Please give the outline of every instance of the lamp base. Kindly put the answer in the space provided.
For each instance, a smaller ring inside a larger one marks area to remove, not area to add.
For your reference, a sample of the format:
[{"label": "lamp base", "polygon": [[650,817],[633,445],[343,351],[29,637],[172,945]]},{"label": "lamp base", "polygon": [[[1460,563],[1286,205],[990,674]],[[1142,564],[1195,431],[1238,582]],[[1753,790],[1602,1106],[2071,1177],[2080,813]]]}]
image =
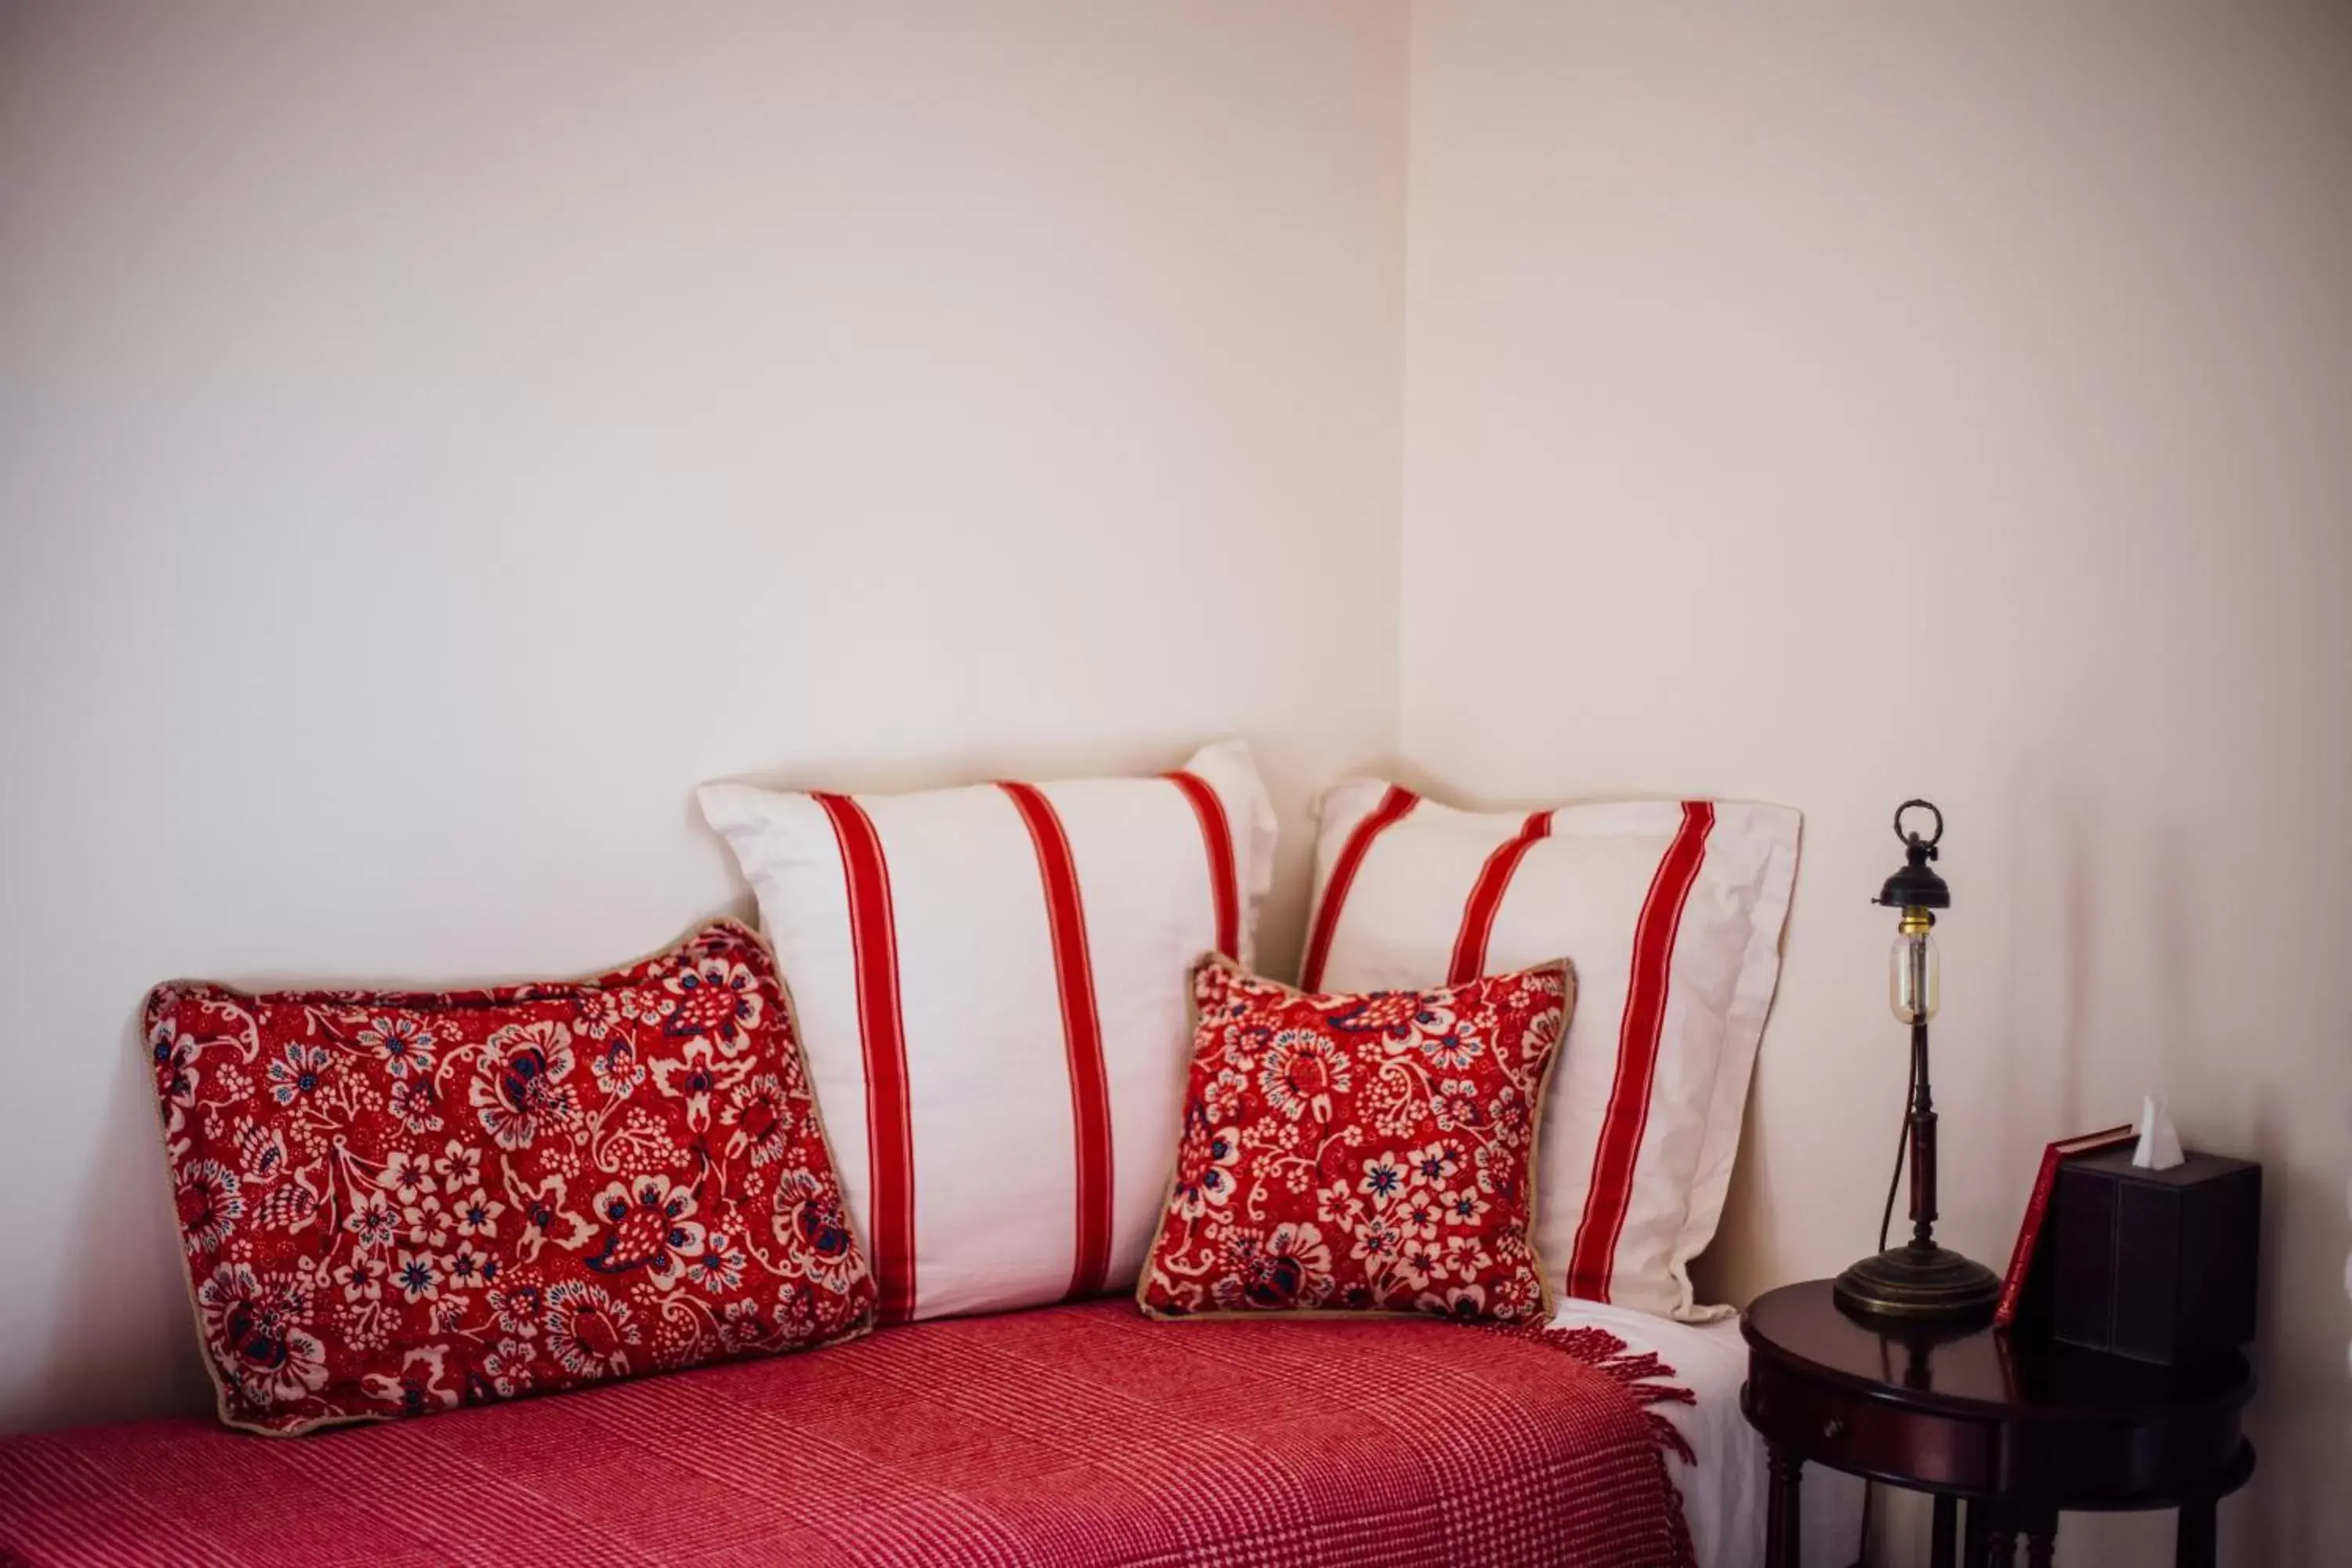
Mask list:
[{"label": "lamp base", "polygon": [[1836,1279],[1832,1298],[1841,1308],[1855,1315],[1924,1326],[1973,1324],[1990,1319],[2000,1295],[2001,1281],[1988,1268],[1946,1247],[1913,1244],[1889,1249],[1857,1262]]}]

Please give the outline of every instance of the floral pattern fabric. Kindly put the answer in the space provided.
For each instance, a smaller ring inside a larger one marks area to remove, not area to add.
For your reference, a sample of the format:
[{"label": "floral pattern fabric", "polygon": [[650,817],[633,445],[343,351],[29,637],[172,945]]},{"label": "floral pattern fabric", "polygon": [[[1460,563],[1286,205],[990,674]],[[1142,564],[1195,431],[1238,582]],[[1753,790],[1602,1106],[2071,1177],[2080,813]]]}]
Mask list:
[{"label": "floral pattern fabric", "polygon": [[171,983],[150,993],[144,1016],[193,1294],[225,1424],[276,1432],[436,1411],[742,1354],[793,1349],[854,1335],[871,1323],[874,1288],[848,1224],[777,972],[766,946],[745,927],[719,921],[656,958],[591,982],[438,994],[290,993],[254,995],[204,983]]},{"label": "floral pattern fabric", "polygon": [[1251,975],[1213,954],[1192,975],[1196,1029],[1176,1173],[1138,1299],[1147,1314],[1162,1317],[1311,1310],[1394,1311],[1524,1324],[1548,1316],[1550,1297],[1531,1246],[1533,1142],[1544,1089],[1572,1005],[1572,973],[1565,962],[1433,990],[1313,995]]}]

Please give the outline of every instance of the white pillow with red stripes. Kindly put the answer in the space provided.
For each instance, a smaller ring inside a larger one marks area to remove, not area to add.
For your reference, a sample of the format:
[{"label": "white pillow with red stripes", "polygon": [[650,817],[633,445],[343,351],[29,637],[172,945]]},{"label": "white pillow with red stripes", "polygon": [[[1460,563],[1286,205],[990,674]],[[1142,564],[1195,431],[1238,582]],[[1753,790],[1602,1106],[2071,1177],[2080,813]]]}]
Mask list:
[{"label": "white pillow with red stripes", "polygon": [[1132,1288],[1155,1230],[1176,1149],[1191,1044],[1188,973],[1211,950],[1246,964],[1273,864],[1275,814],[1245,746],[1236,740],[1202,749],[1180,771],[1157,777],[990,784],[895,795],[778,792],[736,784],[709,784],[698,793],[703,816],[727,839],[753,890],[787,985],[851,1215],[868,1250],[882,1323],[1024,1307]]},{"label": "white pillow with red stripes", "polygon": [[1580,994],[1544,1114],[1538,1155],[1537,1250],[1560,1293],[1692,1320],[1718,1314],[1695,1305],[1686,1266],[1711,1241],[1724,1205],[1756,1052],[1778,978],[1780,939],[1794,881],[1801,816],[1786,806],[1697,801],[1612,803],[1512,813],[1463,812],[1378,780],[1350,779],[1325,794],[1319,814],[1316,903],[1301,980],[1309,992],[1431,987],[1567,957],[1575,963]]}]

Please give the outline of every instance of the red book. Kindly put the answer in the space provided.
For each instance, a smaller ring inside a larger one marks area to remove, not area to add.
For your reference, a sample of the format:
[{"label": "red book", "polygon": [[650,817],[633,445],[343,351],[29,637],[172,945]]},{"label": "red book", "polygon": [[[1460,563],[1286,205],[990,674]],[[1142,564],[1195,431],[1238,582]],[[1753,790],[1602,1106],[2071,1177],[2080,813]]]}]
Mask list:
[{"label": "red book", "polygon": [[2133,1127],[2127,1124],[2052,1142],[2046,1147],[2013,1250],[1995,1313],[1994,1326],[2007,1328],[2015,1321],[2033,1268],[2060,1163],[2132,1142],[2136,1135]]}]

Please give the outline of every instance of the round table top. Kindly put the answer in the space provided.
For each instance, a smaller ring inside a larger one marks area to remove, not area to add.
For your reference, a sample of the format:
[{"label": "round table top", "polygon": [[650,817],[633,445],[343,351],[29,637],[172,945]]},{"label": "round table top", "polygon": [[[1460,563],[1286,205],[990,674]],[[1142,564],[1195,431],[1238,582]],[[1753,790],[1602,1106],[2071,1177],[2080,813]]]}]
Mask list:
[{"label": "round table top", "polygon": [[1809,1378],[1916,1408],[2026,1424],[2125,1421],[2204,1407],[2223,1410],[2244,1405],[2254,1392],[2254,1374],[2238,1352],[2187,1367],[2167,1367],[2042,1340],[2013,1340],[2007,1331],[1986,1327],[1955,1333],[1866,1321],[1850,1316],[1834,1304],[1830,1280],[1816,1280],[1776,1289],[1756,1300],[1743,1318],[1743,1334],[1754,1352]]}]

